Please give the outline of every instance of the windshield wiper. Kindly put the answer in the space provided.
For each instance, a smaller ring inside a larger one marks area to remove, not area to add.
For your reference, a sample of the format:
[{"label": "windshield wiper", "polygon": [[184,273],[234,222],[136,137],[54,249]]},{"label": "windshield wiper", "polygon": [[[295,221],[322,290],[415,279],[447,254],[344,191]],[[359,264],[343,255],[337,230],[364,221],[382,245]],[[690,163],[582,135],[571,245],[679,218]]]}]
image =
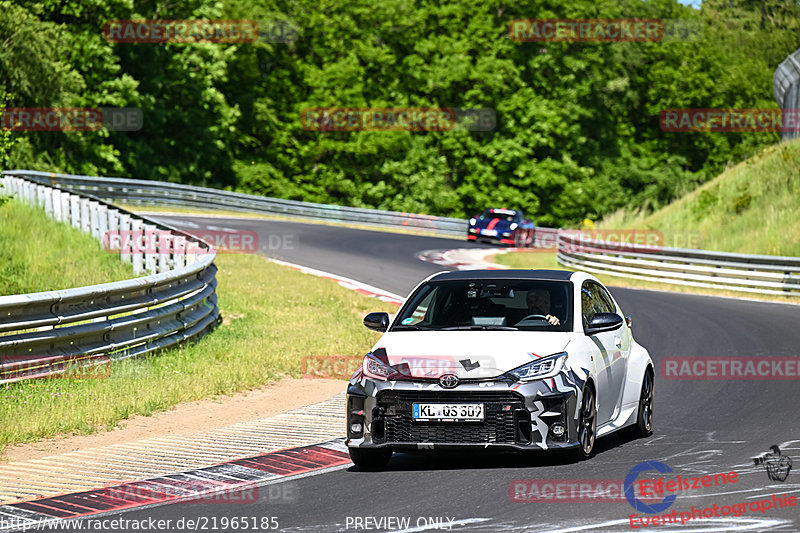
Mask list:
[{"label": "windshield wiper", "polygon": [[456,326],[441,328],[440,329],[445,331],[458,330],[489,330],[512,331],[518,331],[517,327],[506,326],[484,325],[472,325],[468,326]]},{"label": "windshield wiper", "polygon": [[414,325],[401,325],[403,324],[395,326],[391,329],[395,330],[399,330],[403,329],[410,330],[433,330],[437,328],[435,328],[430,327],[426,326]]}]

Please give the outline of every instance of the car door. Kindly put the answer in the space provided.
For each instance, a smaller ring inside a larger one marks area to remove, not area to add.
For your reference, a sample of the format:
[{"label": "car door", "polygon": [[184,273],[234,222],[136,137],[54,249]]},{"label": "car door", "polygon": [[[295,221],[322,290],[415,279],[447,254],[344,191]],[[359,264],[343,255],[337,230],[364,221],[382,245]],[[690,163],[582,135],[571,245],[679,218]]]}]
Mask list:
[{"label": "car door", "polygon": [[[621,397],[623,390],[627,367],[626,343],[628,352],[630,348],[630,339],[625,338],[626,328],[621,326],[615,330],[596,333],[586,336],[596,348],[596,361],[598,389],[597,394],[599,403],[598,410],[598,424],[602,424],[612,420],[619,412]],[[582,315],[584,331],[587,327],[589,322],[596,313],[607,313],[618,312],[611,297],[603,287],[594,281],[588,280],[583,283],[581,291]]]}]

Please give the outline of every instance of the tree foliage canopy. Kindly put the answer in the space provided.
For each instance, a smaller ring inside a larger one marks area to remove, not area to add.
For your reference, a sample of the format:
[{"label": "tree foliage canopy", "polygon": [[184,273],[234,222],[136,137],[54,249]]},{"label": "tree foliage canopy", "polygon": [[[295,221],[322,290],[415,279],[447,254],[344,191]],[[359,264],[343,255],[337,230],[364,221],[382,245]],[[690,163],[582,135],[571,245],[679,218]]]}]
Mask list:
[{"label": "tree foliage canopy", "polygon": [[[7,107],[134,107],[143,110],[143,127],[137,131],[16,132],[0,137],[0,153],[5,167],[166,180],[226,188],[284,198],[443,215],[468,216],[490,205],[522,208],[541,225],[570,225],[627,206],[659,207],[778,138],[776,133],[664,132],[658,123],[661,110],[673,108],[773,108],[772,73],[781,60],[800,45],[800,5],[777,0],[705,0],[699,11],[670,0],[577,0],[564,3],[546,0],[365,1],[315,0],[15,0],[0,0],[0,91]],[[496,111],[496,127],[489,131],[316,131],[303,128],[301,110],[320,107],[399,107],[490,108]],[[255,43],[114,43],[104,39],[103,24],[116,19],[254,19],[264,28],[281,21],[296,33],[288,42],[273,42],[266,31]],[[690,33],[656,42],[522,42],[509,38],[509,23],[516,18],[632,18],[665,19]]]}]

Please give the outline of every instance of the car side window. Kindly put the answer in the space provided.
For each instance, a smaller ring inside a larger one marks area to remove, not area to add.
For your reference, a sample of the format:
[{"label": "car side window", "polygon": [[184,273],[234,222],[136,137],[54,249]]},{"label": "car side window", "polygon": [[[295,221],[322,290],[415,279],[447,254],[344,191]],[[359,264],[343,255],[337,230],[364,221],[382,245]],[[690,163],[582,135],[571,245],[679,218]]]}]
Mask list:
[{"label": "car side window", "polygon": [[582,319],[584,328],[587,327],[589,322],[594,314],[594,309],[592,301],[593,299],[593,295],[591,289],[588,284],[588,282],[584,282],[581,289],[581,297]]},{"label": "car side window", "polygon": [[598,313],[607,313],[614,312],[614,306],[609,296],[601,286],[594,282],[590,281],[583,282],[581,292],[582,318],[584,327],[587,327],[594,315]]},{"label": "car side window", "polygon": [[597,294],[603,302],[604,308],[608,310],[602,312],[614,313],[616,309],[614,302],[607,290],[603,287],[595,284],[597,288]]},{"label": "car side window", "polygon": [[435,301],[436,303],[436,293],[439,288],[435,288],[432,290],[428,290],[427,294],[424,294],[421,299],[416,304],[411,315],[400,323],[403,325],[416,325],[422,323],[430,323],[434,315],[436,310],[431,308]]}]

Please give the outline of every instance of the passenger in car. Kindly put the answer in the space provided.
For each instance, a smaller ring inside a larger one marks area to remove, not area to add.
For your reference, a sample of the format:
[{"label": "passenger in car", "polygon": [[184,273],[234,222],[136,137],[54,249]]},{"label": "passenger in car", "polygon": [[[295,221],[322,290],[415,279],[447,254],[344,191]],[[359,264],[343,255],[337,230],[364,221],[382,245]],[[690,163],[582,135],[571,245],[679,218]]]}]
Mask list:
[{"label": "passenger in car", "polygon": [[545,316],[548,322],[552,325],[556,326],[561,324],[560,319],[556,316],[551,314],[550,293],[544,288],[534,288],[529,290],[526,296],[526,303],[528,307],[528,315],[532,314],[536,314]]}]

